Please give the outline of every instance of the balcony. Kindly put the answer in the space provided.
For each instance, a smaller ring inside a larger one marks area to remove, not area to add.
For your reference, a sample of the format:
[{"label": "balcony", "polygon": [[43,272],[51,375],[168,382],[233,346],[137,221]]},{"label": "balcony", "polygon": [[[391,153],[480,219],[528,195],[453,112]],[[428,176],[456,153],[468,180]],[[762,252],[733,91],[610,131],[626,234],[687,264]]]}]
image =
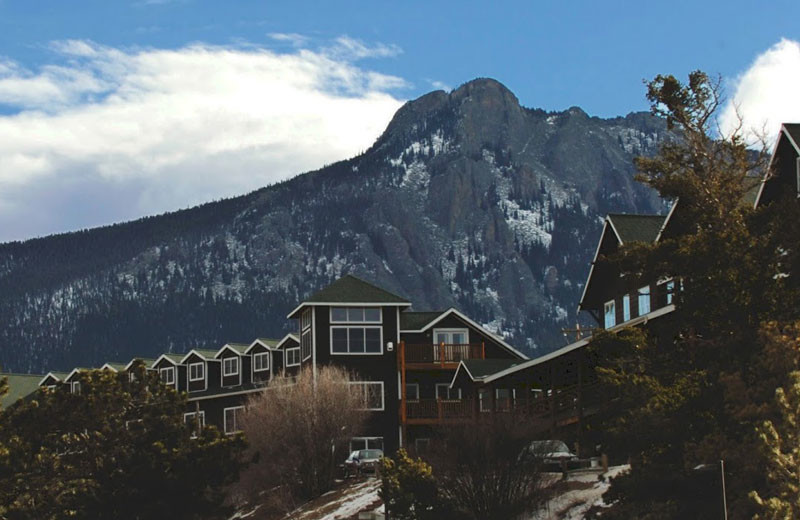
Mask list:
[{"label": "balcony", "polygon": [[473,418],[474,412],[474,401],[470,399],[454,399],[450,400],[440,399],[420,399],[405,402],[404,410],[401,410],[405,415],[403,422],[406,424],[439,424],[453,422],[462,422]]},{"label": "balcony", "polygon": [[476,359],[485,359],[485,344],[412,344],[400,343],[400,358],[402,366],[408,369],[427,369],[434,368],[455,369],[461,360]]}]

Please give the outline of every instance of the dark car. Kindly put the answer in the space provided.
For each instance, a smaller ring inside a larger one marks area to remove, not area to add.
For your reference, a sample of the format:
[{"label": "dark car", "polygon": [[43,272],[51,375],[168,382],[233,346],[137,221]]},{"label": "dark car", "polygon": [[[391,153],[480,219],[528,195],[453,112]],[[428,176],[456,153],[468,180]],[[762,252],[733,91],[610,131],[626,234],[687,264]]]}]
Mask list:
[{"label": "dark car", "polygon": [[567,445],[563,441],[557,440],[538,440],[532,442],[525,451],[526,456],[534,462],[541,465],[543,469],[553,471],[565,471],[570,464],[574,465],[578,461],[578,457],[570,451]]},{"label": "dark car", "polygon": [[364,449],[351,452],[343,464],[345,477],[353,475],[357,475],[365,473],[375,473],[377,469],[380,459],[383,458],[383,451],[379,449]]}]

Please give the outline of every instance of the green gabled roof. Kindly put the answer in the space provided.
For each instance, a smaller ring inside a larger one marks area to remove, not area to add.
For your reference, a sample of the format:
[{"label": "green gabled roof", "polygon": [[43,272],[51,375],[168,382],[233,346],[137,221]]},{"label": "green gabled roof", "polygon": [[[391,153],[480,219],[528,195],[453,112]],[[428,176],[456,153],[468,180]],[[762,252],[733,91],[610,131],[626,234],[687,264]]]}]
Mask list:
[{"label": "green gabled roof", "polygon": [[[211,359],[215,358],[216,354],[217,354],[218,350],[204,349],[193,349],[194,352],[206,358],[210,358]],[[181,357],[181,359],[186,357],[188,353]]]},{"label": "green gabled roof", "polygon": [[39,387],[39,383],[46,375],[24,374],[0,373],[0,379],[7,378],[8,382],[8,393],[0,399],[0,409],[4,409],[19,400],[27,397],[35,392]]},{"label": "green gabled roof", "polygon": [[104,366],[108,365],[118,371],[126,370],[125,369],[127,365],[127,364],[122,363],[118,362],[109,362],[102,365]]},{"label": "green gabled roof", "polygon": [[524,362],[525,360],[495,359],[487,359],[481,360],[478,359],[474,360],[463,360],[462,363],[474,380],[475,379],[481,379],[502,371]]},{"label": "green gabled roof", "polygon": [[652,243],[656,240],[666,217],[661,215],[608,214],[608,218],[611,222],[619,237],[623,243],[638,242]]},{"label": "green gabled roof", "polygon": [[158,359],[154,358],[134,357],[126,366],[125,364],[126,367],[135,361],[141,361],[143,362],[145,367],[148,368],[152,366],[152,364],[156,362],[157,360]]},{"label": "green gabled roof", "polygon": [[345,303],[410,304],[407,300],[352,275],[345,275],[326,287],[305,300],[304,303]]},{"label": "green gabled roof", "polygon": [[[163,356],[177,364],[179,364],[185,355],[173,353],[164,353]],[[151,362],[149,366],[153,366]]]},{"label": "green gabled roof", "polygon": [[249,344],[235,343],[227,343],[225,346],[229,347],[235,351],[240,354],[244,354],[244,353],[250,346]]},{"label": "green gabled roof", "polygon": [[401,330],[419,330],[440,316],[445,311],[416,312],[407,312],[409,311],[400,313],[400,326]]}]

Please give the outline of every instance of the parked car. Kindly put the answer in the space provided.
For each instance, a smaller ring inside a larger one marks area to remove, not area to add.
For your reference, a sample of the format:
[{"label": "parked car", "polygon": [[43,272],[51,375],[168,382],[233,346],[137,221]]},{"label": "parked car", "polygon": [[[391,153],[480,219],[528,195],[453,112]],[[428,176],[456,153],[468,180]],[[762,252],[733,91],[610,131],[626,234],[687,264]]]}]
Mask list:
[{"label": "parked car", "polygon": [[570,463],[574,463],[578,461],[578,457],[570,451],[567,445],[563,441],[557,440],[539,440],[531,442],[526,451],[528,456],[534,461],[542,464],[545,468],[563,470],[567,468]]},{"label": "parked car", "polygon": [[351,452],[343,464],[345,477],[367,473],[376,473],[380,459],[383,458],[383,451],[379,449],[364,449]]}]

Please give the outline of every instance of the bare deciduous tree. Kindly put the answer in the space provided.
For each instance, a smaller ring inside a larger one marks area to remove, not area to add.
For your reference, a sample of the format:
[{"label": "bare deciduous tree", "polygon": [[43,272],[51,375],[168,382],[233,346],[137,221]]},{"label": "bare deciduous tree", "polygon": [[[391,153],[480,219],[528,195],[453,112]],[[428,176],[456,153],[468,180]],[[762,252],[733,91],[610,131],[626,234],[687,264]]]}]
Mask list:
[{"label": "bare deciduous tree", "polygon": [[293,509],[296,503],[320,495],[332,487],[338,463],[346,457],[346,447],[350,438],[361,430],[365,416],[358,410],[362,405],[360,397],[351,390],[349,374],[340,367],[326,366],[318,369],[315,379],[310,368],[304,369],[296,378],[280,377],[273,380],[266,389],[249,400],[241,421],[242,428],[248,440],[254,462],[242,476],[239,487],[241,492],[252,497],[256,493],[268,501],[272,507],[286,511]]},{"label": "bare deciduous tree", "polygon": [[536,508],[548,498],[547,482],[541,468],[541,461],[531,451],[531,440],[534,436],[528,417],[513,413],[501,413],[483,417],[470,427],[452,426],[443,428],[429,458],[438,483],[439,495],[456,515],[460,512],[470,518],[479,519],[489,518],[501,520],[513,519]]}]

